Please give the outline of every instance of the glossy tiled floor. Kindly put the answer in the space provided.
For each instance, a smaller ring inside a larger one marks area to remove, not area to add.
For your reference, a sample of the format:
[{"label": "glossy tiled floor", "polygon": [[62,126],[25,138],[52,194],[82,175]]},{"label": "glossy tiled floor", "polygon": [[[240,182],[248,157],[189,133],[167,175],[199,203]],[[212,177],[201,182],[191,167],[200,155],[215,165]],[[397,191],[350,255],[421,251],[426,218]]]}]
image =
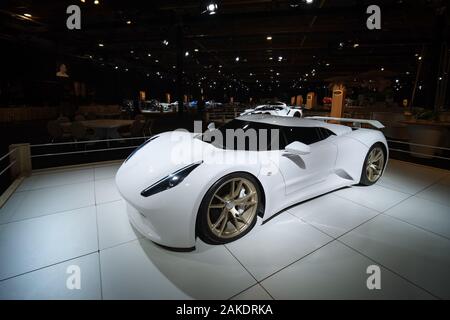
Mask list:
[{"label": "glossy tiled floor", "polygon": [[[96,166],[67,170],[56,170],[34,174],[23,183],[0,211],[0,299],[249,299],[416,299],[450,298],[450,172],[391,160],[383,178],[373,187],[354,187],[340,190],[290,208],[262,226],[258,226],[247,236],[226,246],[210,246],[199,241],[195,252],[181,253],[166,251],[143,238],[129,225],[123,201],[114,186],[114,175],[119,165]],[[381,271],[381,290],[368,290],[366,284],[368,276],[366,270],[369,265],[378,265]],[[67,290],[68,266],[80,266],[81,274],[81,290]]]}]

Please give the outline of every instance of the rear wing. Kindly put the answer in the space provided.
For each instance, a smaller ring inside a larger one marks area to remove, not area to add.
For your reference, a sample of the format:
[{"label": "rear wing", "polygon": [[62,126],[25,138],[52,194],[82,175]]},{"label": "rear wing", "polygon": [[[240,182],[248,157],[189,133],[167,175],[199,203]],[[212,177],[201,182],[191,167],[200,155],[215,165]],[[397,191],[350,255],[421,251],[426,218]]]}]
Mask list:
[{"label": "rear wing", "polygon": [[361,124],[367,124],[377,129],[382,129],[386,127],[383,124],[377,120],[359,119],[348,118],[328,117],[316,116],[312,116],[310,117],[306,117],[304,118],[316,120],[321,120],[325,121],[330,120],[344,122],[351,122],[356,127],[361,127]]}]

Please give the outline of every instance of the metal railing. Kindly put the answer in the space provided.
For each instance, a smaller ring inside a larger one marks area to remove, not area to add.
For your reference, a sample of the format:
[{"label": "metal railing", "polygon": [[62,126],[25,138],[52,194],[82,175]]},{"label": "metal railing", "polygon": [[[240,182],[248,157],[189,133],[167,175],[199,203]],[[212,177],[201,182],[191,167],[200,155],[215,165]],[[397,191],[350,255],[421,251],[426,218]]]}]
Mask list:
[{"label": "metal railing", "polygon": [[[417,147],[422,148],[434,149],[435,150],[450,151],[450,148],[444,147],[427,145],[409,142],[401,141],[397,140],[387,139],[388,144],[389,143],[400,144],[404,145]],[[389,147],[389,151],[394,151],[402,153],[408,153],[406,154],[416,155],[429,158],[434,158],[444,160],[450,160],[450,157],[447,157],[438,155],[419,152],[416,151],[406,150],[395,148]]]},{"label": "metal railing", "polygon": [[[6,172],[13,166],[17,163],[17,160],[12,160],[14,161],[10,161],[10,163],[0,172],[0,176],[4,174]],[[15,149],[12,149],[7,153],[0,158],[0,162],[1,162],[5,159],[10,157],[10,155],[11,155],[17,151],[17,148],[13,148]]]},{"label": "metal railing", "polygon": [[82,154],[99,152],[108,151],[123,150],[135,148],[139,146],[139,144],[130,146],[118,147],[109,147],[110,142],[121,142],[139,140],[146,140],[150,138],[149,136],[140,136],[142,137],[122,138],[96,140],[77,141],[54,143],[39,144],[29,145],[33,149],[41,147],[49,147],[69,145],[86,144],[107,143],[108,147],[106,148],[86,150],[73,151],[69,151],[53,153],[49,153],[37,154],[31,155],[31,158],[40,158],[45,157],[67,155]]}]

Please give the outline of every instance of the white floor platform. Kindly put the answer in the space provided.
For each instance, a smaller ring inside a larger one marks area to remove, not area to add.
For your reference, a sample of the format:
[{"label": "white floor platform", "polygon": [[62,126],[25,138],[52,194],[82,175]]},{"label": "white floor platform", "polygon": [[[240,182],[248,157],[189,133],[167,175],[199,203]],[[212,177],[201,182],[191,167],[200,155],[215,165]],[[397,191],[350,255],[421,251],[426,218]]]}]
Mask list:
[{"label": "white floor platform", "polygon": [[[115,187],[114,175],[120,164],[35,173],[23,183],[0,211],[0,299],[346,299],[450,299],[450,172],[393,160],[379,183],[371,187],[354,187],[336,191],[289,209],[262,226],[258,226],[247,236],[226,246],[211,246],[198,242],[195,252],[179,253],[165,250],[144,239],[129,225],[123,202]],[[368,290],[366,268],[371,265],[378,265],[381,269],[381,290]],[[68,266],[79,265],[81,272],[81,290],[69,290],[66,286]]]}]

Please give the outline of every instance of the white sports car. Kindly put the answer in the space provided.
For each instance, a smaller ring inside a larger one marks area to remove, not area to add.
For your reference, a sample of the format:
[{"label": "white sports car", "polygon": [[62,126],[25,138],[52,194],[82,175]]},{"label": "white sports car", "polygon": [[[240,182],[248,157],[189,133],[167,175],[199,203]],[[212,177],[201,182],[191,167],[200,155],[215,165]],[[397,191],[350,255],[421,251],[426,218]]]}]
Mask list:
[{"label": "white sports car", "polygon": [[[266,221],[282,210],[295,204],[339,188],[356,184],[370,185],[378,181],[382,174],[388,158],[388,147],[384,135],[378,130],[351,127],[325,122],[330,119],[360,123],[367,123],[377,128],[384,128],[379,121],[312,117],[303,119],[265,115],[250,115],[237,118],[217,129],[210,128],[207,132],[198,134],[177,131],[162,133],[154,136],[133,152],[123,164],[116,175],[116,184],[127,205],[128,214],[131,222],[138,231],[151,240],[161,245],[176,249],[193,249],[197,237],[210,244],[221,244],[233,241],[247,234],[255,225]],[[235,131],[244,135],[244,144],[234,146],[236,137],[228,134]],[[255,144],[249,143],[252,131],[260,133]]]},{"label": "white sports car", "polygon": [[256,114],[266,114],[279,116],[292,117],[302,117],[302,109],[299,107],[288,106],[282,102],[271,102],[267,104],[260,105],[253,109],[248,109],[241,113],[241,116],[245,115]]}]

